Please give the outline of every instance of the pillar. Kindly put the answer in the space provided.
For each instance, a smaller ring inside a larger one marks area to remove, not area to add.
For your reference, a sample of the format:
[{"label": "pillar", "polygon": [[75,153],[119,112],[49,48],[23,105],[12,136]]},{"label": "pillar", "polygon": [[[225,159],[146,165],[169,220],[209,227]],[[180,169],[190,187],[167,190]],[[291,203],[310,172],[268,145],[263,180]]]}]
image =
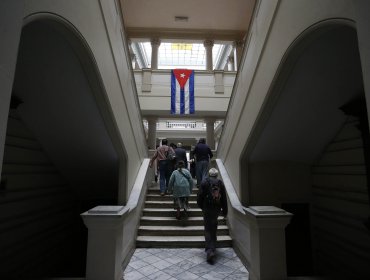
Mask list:
[{"label": "pillar", "polygon": [[234,47],[234,69],[235,71],[239,70],[240,65],[241,61],[242,54],[243,52],[244,42],[241,40],[237,40],[239,41],[234,41],[233,45]]},{"label": "pillar", "polygon": [[[368,12],[370,8],[370,2],[365,0],[358,0],[353,3],[355,14],[356,20],[356,29],[358,42],[359,54],[360,52],[361,65],[363,76],[363,81],[365,98],[366,102],[367,112],[367,119],[370,120],[370,42],[369,29],[370,19],[368,15]],[[368,216],[367,221],[364,222],[366,227],[370,230],[370,216]],[[370,195],[370,189],[369,192],[369,197]],[[369,124],[366,125],[369,126]],[[369,188],[369,182],[368,186]]]},{"label": "pillar", "polygon": [[122,265],[122,259],[121,259],[123,244],[123,223],[129,212],[128,207],[124,208],[124,206],[98,206],[80,215],[88,229],[88,242],[87,249],[86,272],[86,279],[93,280],[102,280],[100,279],[115,280],[122,279],[123,273],[121,265]]},{"label": "pillar", "polygon": [[235,71],[235,68],[234,59],[233,55],[230,55],[227,60],[228,71]]},{"label": "pillar", "polygon": [[158,69],[158,50],[161,43],[161,42],[158,38],[155,38],[151,39],[152,54],[151,55],[151,69]]},{"label": "pillar", "polygon": [[204,41],[204,45],[206,52],[206,70],[211,71],[213,70],[213,62],[212,51],[214,43],[214,41],[212,40],[206,40]]},{"label": "pillar", "polygon": [[5,140],[9,109],[12,91],[17,59],[19,42],[23,25],[24,1],[2,0],[0,3],[0,36],[1,40],[0,49],[0,106],[0,174],[1,174],[4,151]]},{"label": "pillar", "polygon": [[[244,218],[249,230],[249,242],[250,246],[248,252],[247,261],[249,265],[248,269],[249,273],[249,279],[256,280],[287,279],[286,260],[285,229],[291,219],[292,214],[274,206],[251,206],[248,208],[244,208],[245,214]],[[246,249],[240,247],[236,250],[239,252]],[[242,229],[240,225],[239,230]]]},{"label": "pillar", "polygon": [[155,118],[147,118],[148,126],[148,130],[147,145],[149,149],[155,149],[156,147],[156,131],[157,119]]},{"label": "pillar", "polygon": [[137,66],[136,59],[136,55],[134,53],[130,53],[130,56],[132,65],[132,69],[136,69],[136,64]]},{"label": "pillar", "polygon": [[215,119],[211,118],[208,118],[205,120],[206,124],[206,133],[207,137],[206,142],[211,149],[214,150],[215,148],[214,130],[214,125]]},{"label": "pillar", "polygon": [[132,49],[132,42],[129,38],[127,41],[128,47],[129,52],[132,66],[132,69],[135,69],[135,63],[136,57]]},{"label": "pillar", "polygon": [[214,70],[215,90],[215,94],[223,94],[224,92],[224,71],[222,70]]}]

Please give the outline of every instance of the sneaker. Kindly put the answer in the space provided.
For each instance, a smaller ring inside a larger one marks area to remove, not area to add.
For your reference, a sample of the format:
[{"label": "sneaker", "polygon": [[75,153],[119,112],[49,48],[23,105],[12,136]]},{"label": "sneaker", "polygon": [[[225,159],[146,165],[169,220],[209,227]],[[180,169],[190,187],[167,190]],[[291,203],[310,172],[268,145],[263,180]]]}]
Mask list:
[{"label": "sneaker", "polygon": [[162,196],[166,195],[162,192],[162,193],[159,194]]},{"label": "sneaker", "polygon": [[214,262],[215,252],[212,250],[208,250],[207,253],[207,262],[210,264],[214,264]]},{"label": "sneaker", "polygon": [[178,207],[176,214],[176,219],[179,220],[181,219],[181,215],[180,210]]}]

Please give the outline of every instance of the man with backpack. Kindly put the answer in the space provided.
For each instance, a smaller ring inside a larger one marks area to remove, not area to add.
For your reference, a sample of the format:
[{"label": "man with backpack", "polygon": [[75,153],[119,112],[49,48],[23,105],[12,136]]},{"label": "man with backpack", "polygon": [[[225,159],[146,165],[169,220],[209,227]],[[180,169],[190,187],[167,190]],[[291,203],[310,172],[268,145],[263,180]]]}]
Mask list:
[{"label": "man with backpack", "polygon": [[211,168],[209,171],[209,178],[206,178],[200,185],[197,197],[197,202],[198,206],[202,209],[204,222],[205,246],[205,250],[207,254],[207,262],[213,265],[216,249],[217,235],[218,217],[221,213],[226,218],[228,211],[225,187],[222,181],[217,178],[218,174],[218,170],[215,168]]}]

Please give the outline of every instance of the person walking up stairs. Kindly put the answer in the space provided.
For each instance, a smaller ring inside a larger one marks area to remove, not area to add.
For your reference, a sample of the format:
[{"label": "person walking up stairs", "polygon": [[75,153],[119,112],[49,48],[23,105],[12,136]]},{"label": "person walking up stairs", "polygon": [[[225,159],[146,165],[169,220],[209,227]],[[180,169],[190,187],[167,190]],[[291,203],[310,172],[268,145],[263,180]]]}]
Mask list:
[{"label": "person walking up stairs", "polygon": [[[172,195],[161,196],[158,184],[154,184],[147,192],[145,205],[140,222],[136,244],[137,248],[205,248],[204,225],[201,209],[197,206],[196,201],[198,189],[195,187],[189,197],[189,209],[186,214],[188,215],[177,221],[174,207]],[[218,223],[217,240],[216,247],[232,247],[232,240],[229,234],[229,230],[223,217],[219,217]]]}]

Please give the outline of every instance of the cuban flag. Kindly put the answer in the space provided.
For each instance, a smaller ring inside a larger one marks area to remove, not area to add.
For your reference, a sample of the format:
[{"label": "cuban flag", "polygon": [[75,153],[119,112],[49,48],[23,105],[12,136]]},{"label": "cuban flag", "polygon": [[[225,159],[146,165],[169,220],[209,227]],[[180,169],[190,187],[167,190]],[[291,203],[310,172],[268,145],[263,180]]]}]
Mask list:
[{"label": "cuban flag", "polygon": [[175,69],[171,71],[171,114],[194,114],[195,109],[194,102],[194,70],[180,69]]}]

